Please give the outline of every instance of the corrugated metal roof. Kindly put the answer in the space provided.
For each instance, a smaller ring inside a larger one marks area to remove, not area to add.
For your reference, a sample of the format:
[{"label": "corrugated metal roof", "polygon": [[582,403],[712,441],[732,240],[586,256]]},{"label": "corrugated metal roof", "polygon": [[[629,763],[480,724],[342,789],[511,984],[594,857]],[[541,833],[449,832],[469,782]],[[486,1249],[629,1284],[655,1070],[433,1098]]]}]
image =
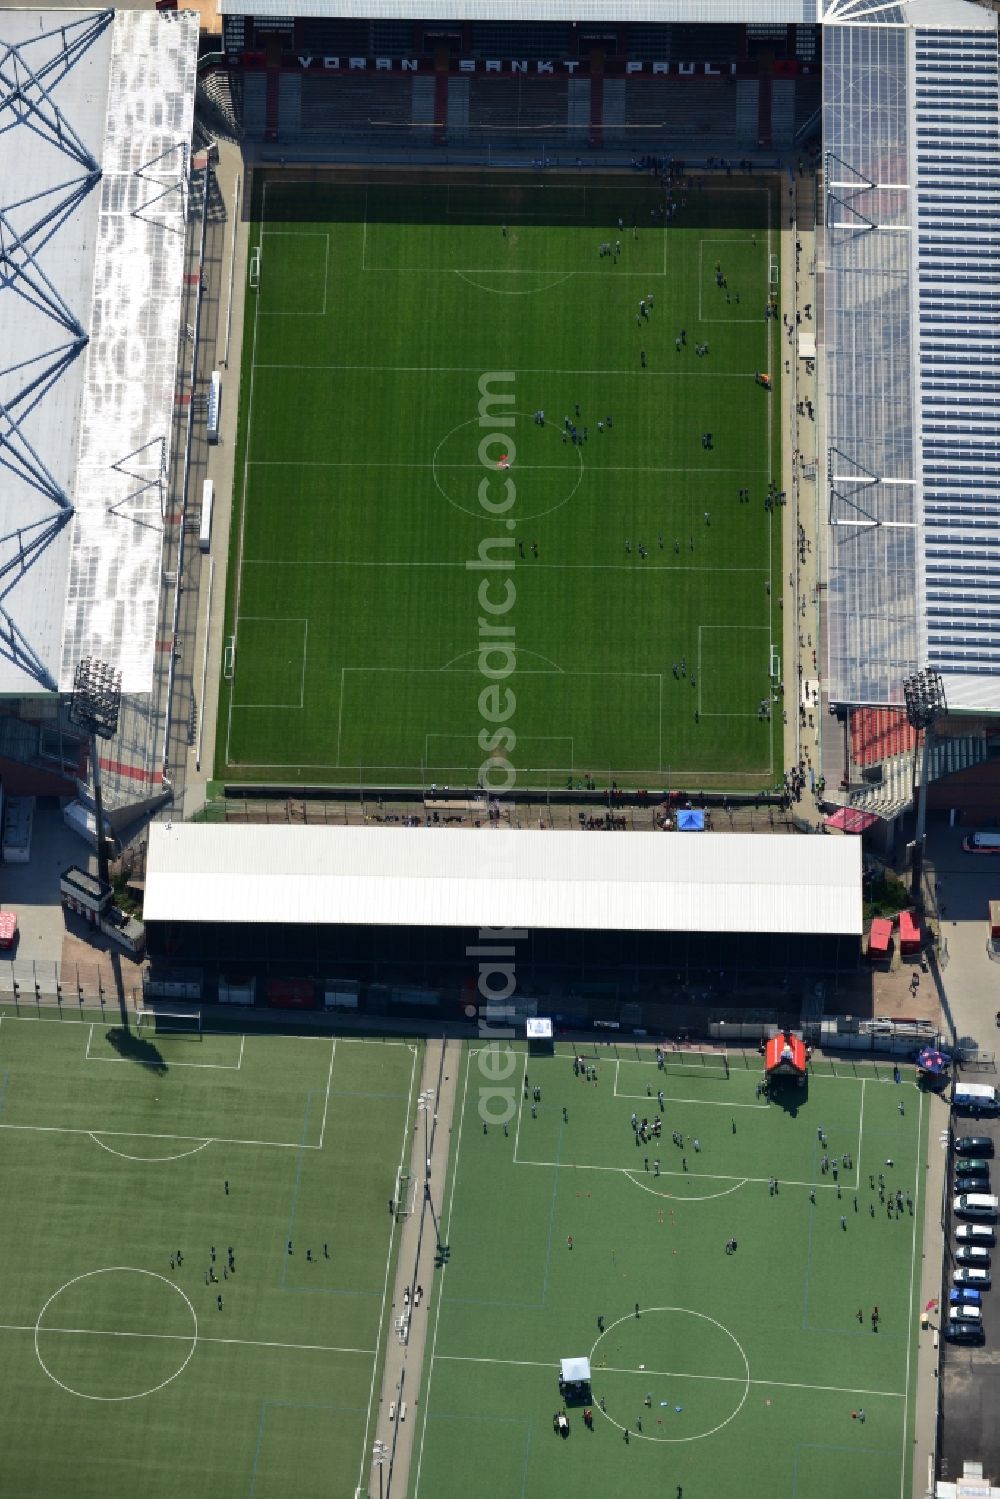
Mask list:
[{"label": "corrugated metal roof", "polygon": [[[819,20],[818,0],[436,0],[431,9],[434,20],[517,22],[563,21],[575,24],[610,22],[724,24],[755,23],[814,24]],[[220,14],[273,18],[358,18],[374,20],[428,20],[428,5],[422,0],[335,0],[249,0],[219,0]]]},{"label": "corrugated metal roof", "polygon": [[146,921],[332,924],[738,932],[861,933],[861,840],[772,834],[649,834],[522,830],[154,824],[150,829],[144,904]]}]

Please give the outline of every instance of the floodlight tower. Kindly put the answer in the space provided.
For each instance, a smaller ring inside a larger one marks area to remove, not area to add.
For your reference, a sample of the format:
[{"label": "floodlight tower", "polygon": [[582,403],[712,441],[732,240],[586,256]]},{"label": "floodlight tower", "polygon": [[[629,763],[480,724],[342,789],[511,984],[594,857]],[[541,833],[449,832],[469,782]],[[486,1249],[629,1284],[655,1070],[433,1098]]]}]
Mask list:
[{"label": "floodlight tower", "polygon": [[94,658],[84,658],[78,663],[69,711],[69,720],[89,735],[93,780],[99,881],[105,886],[110,885],[107,849],[104,831],[98,739],[110,740],[117,731],[121,701],[121,673],[110,665]]},{"label": "floodlight tower", "polygon": [[931,668],[923,668],[903,681],[904,702],[908,721],[918,734],[923,730],[923,743],[915,836],[911,872],[911,897],[915,902],[920,900],[923,855],[925,839],[930,740],[934,722],[947,711],[944,686],[940,674]]}]

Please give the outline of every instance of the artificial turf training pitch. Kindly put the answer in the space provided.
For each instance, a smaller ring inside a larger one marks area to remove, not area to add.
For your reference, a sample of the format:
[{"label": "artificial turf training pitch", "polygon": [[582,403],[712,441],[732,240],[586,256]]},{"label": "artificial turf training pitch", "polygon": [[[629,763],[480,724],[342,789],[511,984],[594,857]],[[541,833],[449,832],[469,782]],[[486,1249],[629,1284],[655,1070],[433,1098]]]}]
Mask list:
[{"label": "artificial turf training pitch", "polygon": [[[735,1058],[728,1079],[718,1066],[671,1056],[665,1071],[631,1047],[587,1047],[583,1060],[597,1068],[597,1083],[574,1076],[569,1051],[544,1060],[512,1052],[513,1115],[506,1130],[494,1123],[502,1108],[504,1060],[474,1047],[466,1056],[442,1209],[443,1267],[436,1280],[409,1499],[561,1499],[583,1494],[739,1494],[747,1499],[840,1499],[846,1494],[904,1497],[910,1490],[926,1129],[923,1099],[906,1068],[898,1086],[885,1066],[816,1063],[807,1085],[770,1102],[756,1095],[760,1060]],[[593,1431],[586,1429],[580,1405],[568,1405],[569,1437],[554,1434],[560,1358],[589,1356],[593,1367]],[[658,1088],[665,1092],[660,1141],[637,1146],[629,1118],[659,1113]],[[887,1215],[897,1189],[903,1194],[903,1211]]]},{"label": "artificial turf training pitch", "polygon": [[4,1494],[23,1499],[178,1499],[323,1499],[365,1492],[389,1321],[397,1232],[387,1206],[408,1141],[420,1056],[415,1045],[284,1035],[133,1035],[111,1025],[12,1018],[6,1011],[0,1029],[0,1170],[5,1198],[0,1231],[0,1472]]},{"label": "artificial turf training pitch", "polygon": [[[500,701],[517,744],[502,743],[521,785],[564,786],[590,776],[637,787],[683,781],[745,789],[773,784],[780,765],[780,703],[770,720],[757,711],[780,677],[780,511],[764,507],[770,479],[780,488],[779,386],[785,350],[766,300],[777,291],[776,181],[743,176],[688,189],[675,217],[664,225],[662,188],[644,175],[373,173],[256,181],[250,251],[260,250],[259,289],[248,291],[217,774],[224,778],[316,783],[475,784],[491,754],[481,695],[491,684],[479,661],[485,624],[510,627],[511,656],[487,662],[513,696]],[[481,380],[485,378],[493,421],[480,425]],[[470,568],[485,548],[501,569]],[[485,477],[487,501],[510,508],[488,516],[479,495]],[[480,453],[481,438],[493,430],[505,438]],[[772,394],[754,382],[758,371],[771,374]],[[580,437],[563,441],[567,417]]]}]

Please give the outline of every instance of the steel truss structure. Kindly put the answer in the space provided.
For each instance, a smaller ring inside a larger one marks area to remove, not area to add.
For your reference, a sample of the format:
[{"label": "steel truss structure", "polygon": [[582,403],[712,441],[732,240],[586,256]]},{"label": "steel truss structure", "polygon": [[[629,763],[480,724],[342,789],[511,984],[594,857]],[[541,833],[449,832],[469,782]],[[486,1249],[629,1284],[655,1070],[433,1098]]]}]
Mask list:
[{"label": "steel truss structure", "polygon": [[102,10],[93,12],[0,11],[0,695],[69,691],[81,656],[97,656],[120,665],[127,691],[148,691],[151,684],[180,314],[198,23],[192,16]]}]

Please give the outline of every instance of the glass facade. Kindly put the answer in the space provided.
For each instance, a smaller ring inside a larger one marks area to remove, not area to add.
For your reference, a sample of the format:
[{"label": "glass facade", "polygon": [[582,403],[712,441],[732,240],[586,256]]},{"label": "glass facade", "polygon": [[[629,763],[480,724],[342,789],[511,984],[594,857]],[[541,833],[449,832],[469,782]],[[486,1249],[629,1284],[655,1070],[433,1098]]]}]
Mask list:
[{"label": "glass facade", "polygon": [[922,26],[911,25],[907,7],[835,0],[824,20],[823,116],[826,182],[825,275],[825,368],[827,398],[828,601],[830,696],[839,702],[899,703],[903,678],[919,666],[932,664],[944,674],[949,698],[956,705],[1000,708],[1000,167],[996,18],[959,0],[941,0],[938,17],[921,8]]}]

